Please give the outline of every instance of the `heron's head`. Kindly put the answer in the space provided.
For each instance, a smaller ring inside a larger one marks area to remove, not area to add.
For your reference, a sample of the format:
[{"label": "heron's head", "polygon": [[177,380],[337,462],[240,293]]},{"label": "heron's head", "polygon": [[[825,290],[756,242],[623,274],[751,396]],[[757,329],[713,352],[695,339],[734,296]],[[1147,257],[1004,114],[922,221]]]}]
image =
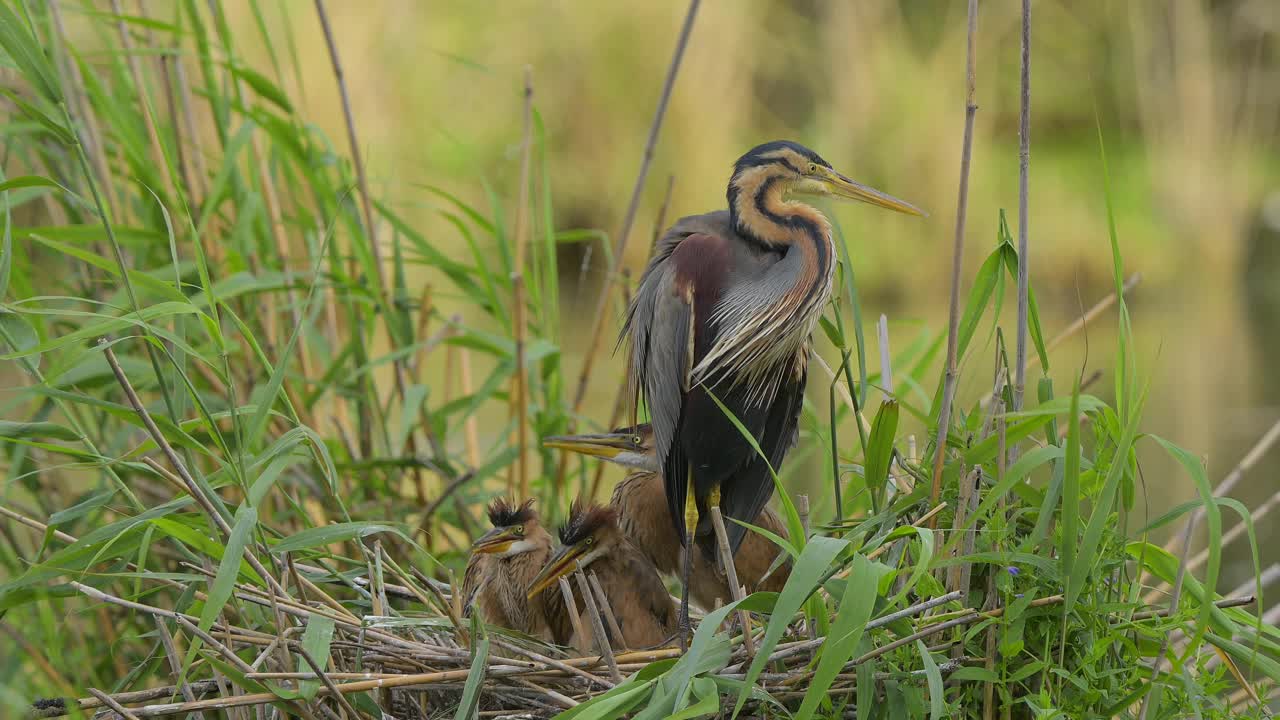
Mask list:
[{"label": "heron's head", "polygon": [[493,501],[486,510],[493,528],[475,541],[472,547],[473,553],[492,554],[501,557],[508,557],[532,551],[549,546],[549,537],[540,524],[537,513],[533,508],[533,500],[529,500],[517,506],[503,497]]},{"label": "heron's head", "polygon": [[584,569],[593,562],[613,551],[617,544],[624,541],[618,527],[616,511],[608,506],[591,505],[576,501],[571,508],[569,517],[559,530],[562,547],[553,555],[540,573],[532,582],[527,592],[530,599],[579,567]]},{"label": "heron's head", "polygon": [[809,148],[791,141],[773,141],[756,146],[737,160],[728,188],[729,210],[736,220],[748,217],[753,209],[768,216],[773,210],[769,204],[787,195],[826,196],[841,199],[860,201],[898,212],[921,216],[926,214],[913,205],[855,181],[836,171],[831,164]]},{"label": "heron's head", "polygon": [[609,433],[559,436],[546,437],[542,442],[545,447],[560,449],[603,459],[622,466],[639,470],[655,472],[661,471],[657,461],[653,439],[653,432],[650,423],[644,423],[633,427],[618,428]]}]

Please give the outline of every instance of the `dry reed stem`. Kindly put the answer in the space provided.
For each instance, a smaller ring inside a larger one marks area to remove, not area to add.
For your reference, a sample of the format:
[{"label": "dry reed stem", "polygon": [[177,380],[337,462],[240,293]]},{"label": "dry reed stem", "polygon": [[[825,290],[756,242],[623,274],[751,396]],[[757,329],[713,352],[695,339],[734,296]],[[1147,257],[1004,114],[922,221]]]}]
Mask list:
[{"label": "dry reed stem", "polygon": [[976,113],[976,48],[977,0],[969,0],[967,14],[966,93],[966,110],[955,226],[950,293],[946,373],[938,420],[932,483],[929,500],[931,505],[936,504],[940,496],[944,463],[946,455],[951,409],[958,379],[957,352],[959,313],[959,289],[962,267],[965,226],[966,222],[974,121]]},{"label": "dry reed stem", "polygon": [[[348,139],[355,168],[364,224],[372,256],[378,283],[378,294],[386,307],[391,308],[390,292],[377,235],[367,176],[360,149],[346,81],[334,35],[322,0],[315,0],[315,6],[326,43],[340,97]],[[395,386],[401,405],[405,406],[406,390],[408,383],[404,357],[396,357],[393,361],[393,375]],[[366,455],[371,448],[368,437],[362,433],[362,450]],[[416,454],[416,435],[410,432],[408,440],[411,451]],[[395,339],[391,329],[390,318],[386,318],[388,333]],[[431,440],[429,424],[423,428]],[[439,456],[440,448],[433,442],[433,446]]]},{"label": "dry reed stem", "polygon": [[616,639],[620,648],[625,649],[626,646],[621,629],[596,574],[590,571],[587,577],[593,593],[596,598],[612,637]]},{"label": "dry reed stem", "polygon": [[534,651],[505,641],[497,636],[491,636],[490,641],[508,651],[525,656],[536,662],[542,663],[560,670],[568,674],[580,677],[607,689],[614,687],[613,683],[606,680],[573,665],[545,656]]},{"label": "dry reed stem", "polygon": [[[736,570],[736,564],[728,540],[727,533],[720,507],[712,505],[710,511],[717,542],[717,547],[728,585],[732,601],[739,601],[745,598],[745,594],[739,582]],[[751,635],[750,615],[746,610],[740,609],[735,612],[743,634],[743,644],[746,657],[750,658],[754,656],[755,650]]]},{"label": "dry reed stem", "polygon": [[167,198],[175,197],[175,191],[169,171],[169,166],[161,144],[153,110],[144,80],[140,61],[124,20],[124,13],[119,0],[111,0],[112,11],[118,17],[117,28],[129,71],[134,84],[138,101],[141,106],[151,155],[151,160],[161,178]]},{"label": "dry reed stem", "polygon": [[1016,352],[1012,410],[1016,412],[1022,410],[1027,362],[1027,347],[1029,288],[1028,229],[1030,129],[1030,38],[1031,19],[1030,0],[1022,0],[1019,147],[1019,207]]},{"label": "dry reed stem", "polygon": [[573,595],[571,587],[566,578],[562,577],[558,581],[558,586],[566,606],[566,608],[575,637],[585,637],[580,617]]},{"label": "dry reed stem", "polygon": [[623,260],[628,239],[632,228],[659,134],[678,72],[701,0],[691,0],[671,60],[645,146],[641,163],[607,273],[599,295],[593,317],[593,324],[574,396],[571,417],[576,416],[580,413],[601,339],[612,287],[617,279],[619,267]]},{"label": "dry reed stem", "polygon": [[[962,593],[952,592],[945,595],[922,602],[872,620],[865,625],[865,632],[888,625],[902,619],[918,615],[950,602],[960,599]],[[825,636],[804,641],[778,645],[765,663],[768,665],[816,649],[826,642]],[[739,672],[746,662],[725,668],[725,673]]]},{"label": "dry reed stem", "polygon": [[[602,621],[600,611],[593,594],[580,567],[573,573],[580,593],[583,597],[587,616],[588,614],[595,639],[595,644],[600,655],[606,659],[612,681],[617,684],[623,680],[621,675]],[[618,642],[622,642],[621,637]]]},{"label": "dry reed stem", "polygon": [[[168,663],[175,682],[181,681],[183,673],[183,660],[177,650],[173,636],[163,618],[155,615],[153,619],[157,628]],[[193,701],[197,699],[189,684],[184,684],[179,687],[185,701]],[[198,720],[203,720],[203,714],[197,714]]]},{"label": "dry reed stem", "polygon": [[[511,277],[512,289],[515,367],[512,377],[511,404],[511,416],[515,426],[517,454],[516,462],[508,476],[507,495],[524,499],[529,498],[527,406],[527,373],[525,353],[526,318],[524,273],[525,247],[527,243],[528,227],[529,180],[532,126],[532,69],[526,65],[524,75],[523,106],[523,125],[519,187],[515,235],[514,269]],[[519,496],[514,494],[518,486]]]},{"label": "dry reed stem", "polygon": [[87,688],[87,692],[118,714],[122,718],[129,720],[138,720],[138,717],[114,699],[101,691],[94,688]]},{"label": "dry reed stem", "polygon": [[72,103],[76,106],[83,123],[86,137],[88,141],[86,149],[93,162],[94,168],[99,177],[99,181],[106,189],[106,205],[111,218],[129,222],[122,214],[122,208],[113,183],[108,182],[111,176],[101,129],[84,86],[84,79],[79,65],[66,48],[67,33],[64,27],[58,0],[49,0],[48,7],[55,30],[53,34],[58,48],[65,64],[69,83],[65,83]]}]

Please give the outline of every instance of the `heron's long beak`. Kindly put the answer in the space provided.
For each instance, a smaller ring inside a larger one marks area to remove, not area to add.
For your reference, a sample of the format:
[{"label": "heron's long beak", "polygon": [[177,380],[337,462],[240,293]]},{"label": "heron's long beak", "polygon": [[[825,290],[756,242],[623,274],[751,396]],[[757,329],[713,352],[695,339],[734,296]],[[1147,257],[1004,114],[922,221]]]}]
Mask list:
[{"label": "heron's long beak", "polygon": [[829,168],[820,167],[820,176],[814,179],[815,184],[821,185],[827,194],[840,198],[863,202],[894,211],[924,217],[928,214],[911,204],[853,180]]},{"label": "heron's long beak", "polygon": [[580,544],[563,547],[552,557],[532,582],[527,592],[527,599],[532,599],[545,589],[554,584],[562,577],[572,572],[576,566],[578,561],[586,552],[586,545]]},{"label": "heron's long beak", "polygon": [[607,433],[603,434],[594,434],[555,436],[546,437],[543,441],[543,447],[565,450],[585,455],[607,459],[613,459],[625,450],[631,449],[631,435],[627,433]]},{"label": "heron's long beak", "polygon": [[472,546],[472,553],[489,554],[495,554],[507,551],[518,539],[512,527],[497,527],[489,531],[475,541]]}]

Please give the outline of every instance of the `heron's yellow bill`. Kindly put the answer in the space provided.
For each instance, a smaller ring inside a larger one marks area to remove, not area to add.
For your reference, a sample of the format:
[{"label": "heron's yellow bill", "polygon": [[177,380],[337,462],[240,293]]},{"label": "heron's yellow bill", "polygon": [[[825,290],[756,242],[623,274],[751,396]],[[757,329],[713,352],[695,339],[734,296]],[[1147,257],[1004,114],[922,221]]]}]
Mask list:
[{"label": "heron's yellow bill", "polygon": [[586,553],[586,548],[582,543],[561,548],[548,562],[532,582],[527,592],[527,599],[532,599],[545,589],[554,584],[561,578],[571,573],[577,566],[578,560]]},{"label": "heron's yellow bill", "polygon": [[543,441],[543,447],[564,450],[594,457],[613,459],[626,450],[634,449],[632,437],[629,433],[606,433],[604,434],[594,434],[555,436],[546,437]]},{"label": "heron's yellow bill", "polygon": [[476,540],[472,546],[472,552],[482,554],[496,554],[506,552],[520,537],[516,535],[515,528],[501,527],[492,529]]},{"label": "heron's yellow bill", "polygon": [[857,182],[832,169],[819,166],[817,177],[806,178],[795,190],[804,193],[824,195],[863,202],[894,211],[917,216],[926,217],[927,213],[913,205],[883,192]]}]

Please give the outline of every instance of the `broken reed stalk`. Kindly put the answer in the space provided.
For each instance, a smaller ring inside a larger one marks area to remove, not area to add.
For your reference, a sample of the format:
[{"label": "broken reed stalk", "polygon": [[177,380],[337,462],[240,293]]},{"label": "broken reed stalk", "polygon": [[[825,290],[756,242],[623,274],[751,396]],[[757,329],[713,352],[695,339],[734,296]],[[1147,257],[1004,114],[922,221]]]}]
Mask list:
[{"label": "broken reed stalk", "polygon": [[1022,410],[1026,376],[1029,291],[1028,228],[1030,129],[1030,37],[1031,18],[1030,0],[1022,0],[1019,148],[1019,203],[1016,352],[1012,410],[1016,412]]},{"label": "broken reed stalk", "polygon": [[[524,273],[524,259],[528,230],[529,179],[532,126],[532,100],[533,92],[531,67],[526,66],[524,76],[523,105],[523,127],[517,213],[516,218],[514,264],[511,278],[512,290],[515,367],[512,377],[510,414],[515,427],[517,453],[516,462],[508,475],[507,495],[523,499],[529,498],[526,415],[527,411],[526,392],[527,388],[525,348],[526,320]],[[554,493],[560,494],[558,486]],[[514,494],[518,487],[519,495]]]},{"label": "broken reed stalk", "polygon": [[599,608],[582,570],[578,566],[573,574],[580,593],[583,597],[587,616],[588,614],[595,640],[596,647],[601,656],[605,658],[613,682],[618,683],[622,681],[622,677],[603,624]]},{"label": "broken reed stalk", "polygon": [[585,637],[584,630],[570,584],[566,578],[562,577],[558,581],[558,586],[565,604],[572,628],[576,637]]},{"label": "broken reed stalk", "polygon": [[587,578],[607,624],[611,637],[615,638],[621,648],[625,648],[625,643],[621,629],[595,572],[589,572]]},{"label": "broken reed stalk", "polygon": [[667,107],[701,0],[691,0],[677,41],[646,142],[639,171],[616,243],[613,255],[596,303],[589,343],[584,353],[583,362],[574,396],[571,417],[575,417],[580,413],[601,339],[612,287],[617,279],[618,269],[623,260],[628,239],[632,228]]},{"label": "broken reed stalk", "polygon": [[[959,313],[959,289],[962,265],[974,123],[976,112],[976,48],[977,0],[969,0],[967,13],[966,102],[965,122],[954,236],[950,295],[946,370],[938,420],[932,483],[929,499],[931,505],[936,504],[940,496],[944,463],[946,455],[950,416],[958,379],[957,356]],[[936,524],[931,520],[930,529]]]},{"label": "broken reed stalk", "polygon": [[[736,602],[745,598],[745,593],[739,582],[733,555],[730,546],[721,510],[718,506],[712,505],[710,511],[717,542],[717,546],[730,592],[730,599]],[[751,634],[750,614],[745,609],[737,609],[736,613],[743,635],[744,650],[747,658],[753,657],[755,652],[754,644]]]},{"label": "broken reed stalk", "polygon": [[138,720],[138,716],[134,714],[109,695],[101,691],[94,688],[86,688],[90,694],[123,718],[127,720]]}]

